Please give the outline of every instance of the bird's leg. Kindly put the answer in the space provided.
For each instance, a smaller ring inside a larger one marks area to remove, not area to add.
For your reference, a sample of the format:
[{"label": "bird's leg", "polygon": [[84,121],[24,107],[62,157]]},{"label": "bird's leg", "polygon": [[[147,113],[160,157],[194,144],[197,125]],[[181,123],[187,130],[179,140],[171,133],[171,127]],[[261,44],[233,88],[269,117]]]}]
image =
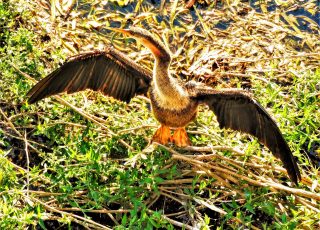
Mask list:
[{"label": "bird's leg", "polygon": [[158,142],[159,143],[165,145],[169,142],[171,136],[170,129],[168,126],[161,125],[160,128],[159,127],[152,138],[152,141]]},{"label": "bird's leg", "polygon": [[180,147],[185,147],[191,145],[191,142],[186,131],[184,127],[180,128],[177,128],[174,133],[170,140],[177,146]]}]

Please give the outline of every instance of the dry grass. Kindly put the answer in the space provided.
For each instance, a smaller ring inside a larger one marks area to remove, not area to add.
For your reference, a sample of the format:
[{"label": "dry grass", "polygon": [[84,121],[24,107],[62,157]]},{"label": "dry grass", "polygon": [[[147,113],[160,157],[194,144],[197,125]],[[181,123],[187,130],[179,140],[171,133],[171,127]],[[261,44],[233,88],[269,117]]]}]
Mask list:
[{"label": "dry grass", "polygon": [[[2,134],[14,146],[18,143],[22,155],[14,156],[9,148],[2,152],[3,158],[12,160],[0,162],[2,166],[14,171],[18,182],[23,182],[25,186],[9,187],[0,191],[1,205],[6,203],[4,197],[9,196],[13,207],[28,209],[28,214],[39,215],[26,222],[21,226],[34,225],[52,227],[48,222],[56,220],[63,224],[73,226],[77,224],[89,229],[109,229],[115,226],[144,228],[155,227],[177,227],[189,229],[225,226],[229,228],[297,228],[306,229],[319,228],[320,198],[319,173],[299,148],[304,147],[300,138],[318,144],[320,139],[319,134],[319,100],[313,103],[307,123],[297,110],[304,91],[309,99],[320,98],[319,92],[307,92],[302,79],[312,82],[319,80],[320,46],[320,26],[308,18],[286,14],[297,5],[281,6],[278,11],[266,12],[266,2],[260,5],[262,13],[256,13],[248,4],[235,1],[222,2],[221,8],[213,5],[193,9],[192,13],[178,0],[163,5],[160,17],[159,6],[146,1],[131,5],[122,12],[113,9],[109,1],[51,1],[37,0],[21,7],[27,9],[31,17],[22,24],[37,37],[34,45],[40,54],[30,51],[27,61],[39,57],[37,74],[24,70],[24,63],[8,61],[16,77],[22,75],[28,89],[39,78],[38,73],[50,73],[63,58],[80,52],[114,45],[146,68],[152,69],[152,59],[149,50],[105,29],[109,27],[122,27],[131,25],[148,28],[169,46],[174,56],[171,71],[184,79],[196,79],[218,87],[243,87],[252,90],[264,106],[271,104],[270,113],[276,118],[300,164],[302,179],[298,187],[288,181],[285,169],[269,152],[255,141],[237,133],[219,130],[212,113],[203,108],[197,122],[190,125],[188,131],[195,146],[184,149],[148,144],[157,124],[148,110],[148,99],[136,98],[128,106],[93,92],[81,93],[71,96],[55,96],[53,100],[47,99],[34,106],[24,105],[25,96],[16,94],[15,104],[3,97],[0,111]],[[298,18],[310,23],[310,32],[299,29]],[[315,8],[315,1],[309,1],[302,6],[311,11]],[[305,124],[309,129],[299,136],[300,126],[294,124]],[[225,29],[219,29],[215,26],[222,21],[230,25]],[[0,217],[5,218],[8,214],[0,208]],[[134,222],[134,217],[142,220]]]}]

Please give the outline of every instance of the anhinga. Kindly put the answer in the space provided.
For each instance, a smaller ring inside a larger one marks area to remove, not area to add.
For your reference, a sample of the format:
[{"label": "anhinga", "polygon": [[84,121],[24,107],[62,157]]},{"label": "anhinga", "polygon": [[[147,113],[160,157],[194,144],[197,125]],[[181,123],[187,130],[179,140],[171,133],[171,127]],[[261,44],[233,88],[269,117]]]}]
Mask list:
[{"label": "anhinga", "polygon": [[[245,91],[237,90],[217,90],[193,81],[183,83],[172,77],[169,72],[171,60],[170,52],[166,46],[146,30],[138,28],[129,29],[113,29],[138,40],[145,46],[150,49],[155,59],[153,73],[140,66],[120,52],[109,46],[103,51],[94,51],[81,54],[73,57],[60,67],[37,83],[28,93],[30,104],[46,97],[63,92],[72,93],[87,89],[98,91],[122,101],[128,102],[136,95],[148,93],[151,102],[153,114],[161,125],[154,135],[152,140],[165,145],[170,141],[179,146],[186,146],[191,144],[185,129],[188,123],[195,119],[197,112],[197,107],[201,104],[206,104],[215,114],[221,128],[228,128],[251,134],[268,147],[275,156],[281,159],[292,181],[296,183],[301,179],[300,172],[289,147],[276,124],[264,108]],[[170,128],[176,128],[172,137],[170,133]]]}]

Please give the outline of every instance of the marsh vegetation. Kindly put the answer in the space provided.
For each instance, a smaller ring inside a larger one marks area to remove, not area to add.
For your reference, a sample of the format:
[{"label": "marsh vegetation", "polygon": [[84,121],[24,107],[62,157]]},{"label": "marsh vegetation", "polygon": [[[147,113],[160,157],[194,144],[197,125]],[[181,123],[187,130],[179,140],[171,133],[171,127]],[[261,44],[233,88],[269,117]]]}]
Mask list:
[{"label": "marsh vegetation", "polygon": [[[154,228],[177,229],[315,229],[320,228],[320,156],[320,29],[316,17],[319,13],[318,1],[232,1],[197,1],[188,9],[184,1],[83,0],[79,1],[41,0],[32,1],[16,0],[3,0],[0,6],[0,229],[150,229]],[[145,28],[160,37],[171,50],[173,57],[171,72],[183,80],[193,79],[218,88],[243,88],[249,90],[276,120],[298,163],[302,174],[302,179],[298,186],[291,183],[281,162],[253,137],[239,133],[220,129],[213,113],[203,106],[197,120],[186,128],[194,146],[187,148],[149,144],[151,138],[158,125],[151,113],[148,99],[139,96],[126,104],[92,91],[51,97],[32,105],[26,103],[26,94],[34,84],[60,65],[68,57],[88,50],[99,49],[112,45],[146,68],[152,69],[153,60],[149,51],[132,40],[110,31],[107,27],[127,27],[132,25]],[[291,13],[302,8],[306,14],[302,15]]]}]

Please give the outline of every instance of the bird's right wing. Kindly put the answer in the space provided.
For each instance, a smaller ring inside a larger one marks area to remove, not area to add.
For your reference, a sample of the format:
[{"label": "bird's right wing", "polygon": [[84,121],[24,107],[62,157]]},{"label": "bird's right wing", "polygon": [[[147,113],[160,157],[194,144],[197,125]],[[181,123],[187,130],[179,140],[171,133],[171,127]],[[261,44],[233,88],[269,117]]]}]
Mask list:
[{"label": "bird's right wing", "polygon": [[292,181],[296,183],[301,179],[300,171],[288,145],[275,122],[264,108],[246,92],[242,90],[236,90],[232,89],[226,90],[217,90],[199,85],[200,86],[189,84],[189,91],[194,94],[193,99],[197,100],[199,103],[203,103],[208,105],[210,109],[214,112],[221,128],[228,128],[250,134],[258,138],[258,140],[268,147],[275,156],[281,159]]},{"label": "bird's right wing", "polygon": [[57,69],[41,80],[28,92],[29,102],[33,103],[46,97],[64,92],[72,93],[87,89],[91,89],[95,91],[100,91],[106,95],[111,96],[119,100],[127,102],[137,94],[144,94],[148,91],[152,77],[152,73],[138,65],[119,51],[116,51],[111,47],[103,51],[94,51],[81,54],[73,57],[59,68]]}]

